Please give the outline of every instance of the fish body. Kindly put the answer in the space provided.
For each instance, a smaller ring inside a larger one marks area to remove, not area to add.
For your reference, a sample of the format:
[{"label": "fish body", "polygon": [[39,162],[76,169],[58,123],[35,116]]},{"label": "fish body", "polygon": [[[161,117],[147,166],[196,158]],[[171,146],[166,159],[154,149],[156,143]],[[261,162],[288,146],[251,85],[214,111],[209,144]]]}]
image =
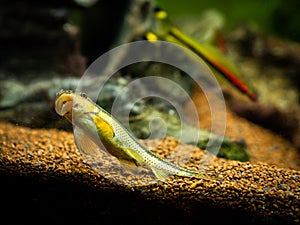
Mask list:
[{"label": "fish body", "polygon": [[154,14],[155,18],[157,19],[157,23],[153,30],[148,32],[145,36],[147,40],[153,41],[161,39],[162,40],[173,42],[188,48],[200,56],[205,61],[214,69],[220,73],[226,79],[231,83],[243,93],[247,95],[251,100],[256,101],[257,99],[257,95],[252,87],[251,87],[242,80],[238,69],[235,65],[224,53],[221,49],[217,48],[209,43],[200,43],[182,32],[176,27],[172,23],[169,19],[167,13],[163,10],[159,8],[156,8]]},{"label": "fish body", "polygon": [[170,176],[174,175],[188,177],[195,177],[204,179],[208,179],[208,177],[199,171],[194,171],[180,167],[159,157],[145,147],[114,118],[102,108],[96,104],[84,94],[78,94],[71,91],[60,91],[57,95],[55,103],[55,109],[58,114],[65,117],[68,121],[72,123],[74,128],[74,136],[77,147],[84,155],[92,155],[97,153],[101,149],[103,149],[118,159],[125,168],[132,170],[138,167],[143,167],[150,168],[156,177],[161,180],[165,180]]}]

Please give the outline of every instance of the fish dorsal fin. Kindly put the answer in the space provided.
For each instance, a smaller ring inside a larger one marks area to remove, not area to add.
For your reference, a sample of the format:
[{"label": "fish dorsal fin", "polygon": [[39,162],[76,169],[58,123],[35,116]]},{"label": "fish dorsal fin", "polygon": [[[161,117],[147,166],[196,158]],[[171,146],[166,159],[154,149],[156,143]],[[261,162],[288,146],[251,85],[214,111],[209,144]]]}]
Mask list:
[{"label": "fish dorsal fin", "polygon": [[99,147],[86,135],[82,129],[76,126],[74,128],[74,137],[75,143],[77,147],[83,154],[88,155],[95,155],[98,153],[99,149]]},{"label": "fish dorsal fin", "polygon": [[156,168],[155,167],[151,167],[151,169],[154,174],[158,179],[162,181],[166,181],[169,177],[173,175],[174,174],[172,174],[169,172],[165,170]]},{"label": "fish dorsal fin", "polygon": [[101,118],[101,116],[95,115],[93,117],[94,123],[96,126],[98,130],[101,134],[103,136],[108,139],[112,139],[115,135],[112,125],[108,123],[108,122]]}]

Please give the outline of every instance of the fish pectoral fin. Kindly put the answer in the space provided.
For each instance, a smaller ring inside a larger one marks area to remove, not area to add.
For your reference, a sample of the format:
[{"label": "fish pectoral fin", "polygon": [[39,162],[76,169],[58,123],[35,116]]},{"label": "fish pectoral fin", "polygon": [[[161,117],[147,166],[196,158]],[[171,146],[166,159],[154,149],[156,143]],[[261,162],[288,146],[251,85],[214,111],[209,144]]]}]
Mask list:
[{"label": "fish pectoral fin", "polygon": [[75,143],[77,147],[80,151],[81,152],[86,155],[95,155],[98,153],[99,149],[99,147],[86,135],[82,129],[76,126],[74,128],[74,137]]},{"label": "fish pectoral fin", "polygon": [[162,181],[166,181],[169,177],[173,175],[174,174],[170,174],[172,173],[165,171],[167,170],[160,169],[153,167],[151,167],[151,169],[154,174],[158,179]]},{"label": "fish pectoral fin", "polygon": [[143,163],[143,159],[141,155],[137,153],[134,149],[128,148],[124,148],[124,152],[131,158],[133,159],[135,164],[137,165],[135,166],[141,166]]}]

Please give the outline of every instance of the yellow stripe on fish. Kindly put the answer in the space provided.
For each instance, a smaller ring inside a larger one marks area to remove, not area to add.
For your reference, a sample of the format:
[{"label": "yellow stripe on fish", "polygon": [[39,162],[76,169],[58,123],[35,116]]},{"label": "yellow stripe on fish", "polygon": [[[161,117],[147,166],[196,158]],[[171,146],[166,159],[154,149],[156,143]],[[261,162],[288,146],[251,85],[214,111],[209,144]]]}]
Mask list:
[{"label": "yellow stripe on fish", "polygon": [[180,167],[159,157],[139,143],[137,139],[130,133],[113,117],[84,94],[79,94],[72,91],[65,91],[61,90],[57,95],[55,103],[55,109],[58,114],[65,117],[73,124],[74,130],[74,138],[77,147],[83,155],[90,155],[92,156],[102,149],[106,151],[118,159],[121,163],[123,165],[130,170],[134,170],[135,167],[143,167],[151,169],[151,170],[158,179],[165,180],[170,176],[174,175],[188,177],[195,177],[203,179],[210,179],[204,174],[198,171],[194,171]]}]

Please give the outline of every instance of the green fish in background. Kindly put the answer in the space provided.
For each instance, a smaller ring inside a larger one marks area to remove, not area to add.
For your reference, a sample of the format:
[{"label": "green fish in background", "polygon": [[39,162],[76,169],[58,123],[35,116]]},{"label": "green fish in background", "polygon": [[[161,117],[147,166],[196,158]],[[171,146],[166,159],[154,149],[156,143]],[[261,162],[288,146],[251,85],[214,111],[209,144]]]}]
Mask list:
[{"label": "green fish in background", "polygon": [[172,163],[162,159],[153,153],[145,147],[114,118],[102,108],[96,104],[89,98],[84,93],[78,94],[71,91],[65,91],[61,90],[57,95],[55,103],[55,109],[58,114],[65,117],[69,122],[73,124],[75,142],[77,147],[83,155],[87,155],[91,156],[96,155],[98,151],[105,150],[113,156],[117,158],[123,166],[129,170],[134,171],[138,167],[143,167],[151,169],[151,170],[157,178],[164,181],[169,177],[173,175],[187,177],[194,177],[202,179],[210,179],[204,174],[198,171],[194,171],[180,167]]},{"label": "green fish in background", "polygon": [[169,19],[167,12],[157,7],[154,10],[154,15],[157,21],[155,26],[150,31],[145,34],[145,38],[150,41],[163,40],[173,42],[181,45],[188,48],[197,54],[216,71],[223,75],[224,79],[225,78],[243,93],[247,95],[251,100],[256,101],[257,99],[257,95],[254,90],[247,85],[242,81],[240,73],[238,69],[232,61],[224,54],[225,48],[221,42],[221,49],[214,46],[210,43],[200,43],[182,32],[176,27],[172,23]]}]

